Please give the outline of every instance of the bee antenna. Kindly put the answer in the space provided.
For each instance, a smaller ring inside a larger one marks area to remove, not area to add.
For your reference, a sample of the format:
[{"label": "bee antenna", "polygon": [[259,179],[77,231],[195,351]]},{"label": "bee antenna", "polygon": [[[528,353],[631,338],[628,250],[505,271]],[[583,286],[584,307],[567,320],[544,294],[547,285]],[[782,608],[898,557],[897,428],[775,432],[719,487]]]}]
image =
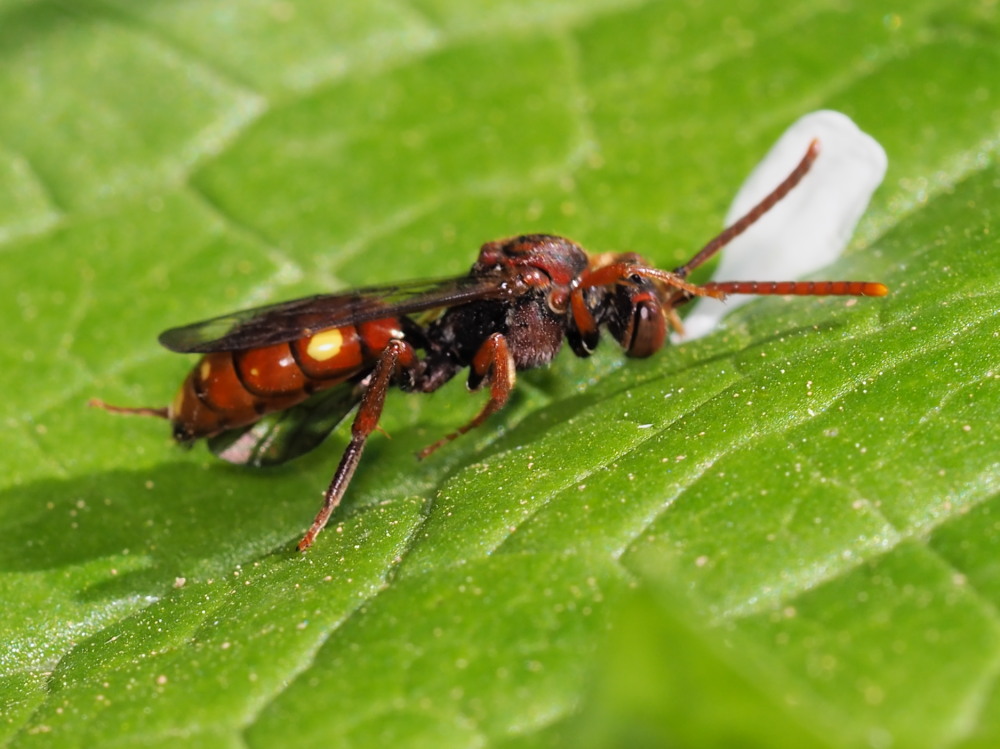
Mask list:
[{"label": "bee antenna", "polygon": [[673,273],[684,278],[694,269],[701,265],[755,223],[789,193],[804,177],[810,170],[820,151],[819,139],[812,139],[805,154],[793,171],[772,191],[747,213],[711,240],[685,264],[675,269]]}]

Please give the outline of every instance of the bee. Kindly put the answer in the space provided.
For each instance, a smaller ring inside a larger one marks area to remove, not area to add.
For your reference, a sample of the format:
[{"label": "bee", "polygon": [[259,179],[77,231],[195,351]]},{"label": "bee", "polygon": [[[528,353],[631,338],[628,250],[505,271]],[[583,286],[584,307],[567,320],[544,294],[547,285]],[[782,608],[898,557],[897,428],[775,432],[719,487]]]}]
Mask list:
[{"label": "bee", "polygon": [[819,154],[818,142],[814,140],[795,169],[753,209],[710,241],[686,263],[672,270],[657,269],[636,253],[590,254],[570,239],[546,234],[531,234],[485,243],[468,274],[453,278],[378,286],[308,297],[229,314],[165,331],[158,339],[171,352],[202,354],[168,408],[129,408],[91,402],[110,411],[161,417],[171,422],[174,439],[186,445],[205,438],[212,453],[231,463],[255,466],[277,465],[314,449],[356,407],[350,439],[313,522],[297,546],[301,552],[310,547],[344,497],[370,434],[377,428],[389,387],[430,394],[467,368],[470,391],[488,386],[489,398],[476,417],[417,453],[422,458],[482,423],[506,405],[519,371],[549,365],[566,341],[577,356],[588,357],[596,348],[603,328],[630,357],[646,358],[665,346],[670,328],[683,331],[677,308],[696,297],[724,298],[729,294],[885,296],[889,291],[882,283],[862,281],[688,282],[687,276],[765,214],[802,180]]}]

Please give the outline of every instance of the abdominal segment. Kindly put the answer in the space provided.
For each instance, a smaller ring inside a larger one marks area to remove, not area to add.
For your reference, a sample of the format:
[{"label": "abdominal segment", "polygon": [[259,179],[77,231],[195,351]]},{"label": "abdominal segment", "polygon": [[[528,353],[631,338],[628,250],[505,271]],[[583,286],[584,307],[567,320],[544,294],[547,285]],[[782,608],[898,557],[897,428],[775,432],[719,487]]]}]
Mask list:
[{"label": "abdominal segment", "polygon": [[240,351],[223,351],[208,353],[196,364],[183,383],[168,411],[176,440],[185,442],[252,424],[268,413],[286,409],[303,401],[317,391],[334,386],[359,375],[372,366],[390,339],[402,337],[398,321],[390,319],[374,321],[328,329],[294,341]]}]

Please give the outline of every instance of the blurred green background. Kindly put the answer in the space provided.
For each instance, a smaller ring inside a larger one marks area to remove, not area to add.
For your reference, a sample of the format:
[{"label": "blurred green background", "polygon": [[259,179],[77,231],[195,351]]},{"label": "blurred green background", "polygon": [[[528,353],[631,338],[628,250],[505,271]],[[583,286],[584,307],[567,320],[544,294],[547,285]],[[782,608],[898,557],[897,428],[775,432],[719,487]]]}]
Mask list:
[{"label": "blurred green background", "polygon": [[[0,14],[0,375],[4,429],[0,435],[0,735],[7,746],[625,746],[990,747],[1000,744],[1000,480],[997,214],[1000,40],[997,2],[613,2],[226,2],[1,0]],[[465,272],[483,241],[532,230],[566,234],[594,251],[637,251],[669,269],[713,235],[739,182],[792,120],[820,107],[845,111],[886,147],[890,170],[845,257],[821,277],[880,279],[893,289],[885,300],[766,299],[740,309],[715,336],[627,364],[608,341],[589,362],[562,355],[550,369],[522,374],[512,405],[477,432],[418,464],[412,454],[479,410],[459,379],[433,396],[391,395],[383,423],[392,440],[375,435],[336,522],[307,556],[292,552],[340,455],[344,430],[307,458],[272,472],[243,471],[171,445],[164,424],[86,409],[89,397],[138,406],[167,403],[191,362],[156,346],[161,329],[251,305],[356,285]]]}]

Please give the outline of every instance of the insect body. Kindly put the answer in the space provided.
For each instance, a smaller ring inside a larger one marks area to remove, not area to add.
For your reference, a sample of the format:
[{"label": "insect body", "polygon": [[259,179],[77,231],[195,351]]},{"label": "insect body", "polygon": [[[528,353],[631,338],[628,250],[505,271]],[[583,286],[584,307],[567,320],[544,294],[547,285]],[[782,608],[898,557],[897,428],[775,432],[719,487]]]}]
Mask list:
[{"label": "insect body", "polygon": [[473,420],[421,451],[420,458],[478,425],[504,406],[514,385],[516,372],[549,364],[566,341],[578,356],[589,356],[596,347],[603,327],[631,357],[647,357],[664,346],[669,327],[682,329],[676,308],[696,296],[724,297],[728,294],[766,294],[883,296],[887,287],[872,282],[729,282],[690,284],[685,277],[763,215],[803,178],[819,152],[815,141],[796,169],[754,209],[711,241],[686,264],[672,271],[657,270],[635,253],[590,255],[569,239],[539,233],[486,243],[468,274],[459,278],[370,288],[285,302],[165,331],[159,341],[173,351],[203,354],[169,407],[160,409],[101,406],[114,411],[158,416],[171,420],[175,439],[185,444],[206,437],[213,452],[230,462],[252,465],[278,464],[313,449],[357,405],[351,439],[324,497],[323,506],[297,548],[309,548],[345,494],[370,433],[377,427],[389,386],[412,392],[433,392],[466,367],[471,391],[489,385],[489,401]]}]

